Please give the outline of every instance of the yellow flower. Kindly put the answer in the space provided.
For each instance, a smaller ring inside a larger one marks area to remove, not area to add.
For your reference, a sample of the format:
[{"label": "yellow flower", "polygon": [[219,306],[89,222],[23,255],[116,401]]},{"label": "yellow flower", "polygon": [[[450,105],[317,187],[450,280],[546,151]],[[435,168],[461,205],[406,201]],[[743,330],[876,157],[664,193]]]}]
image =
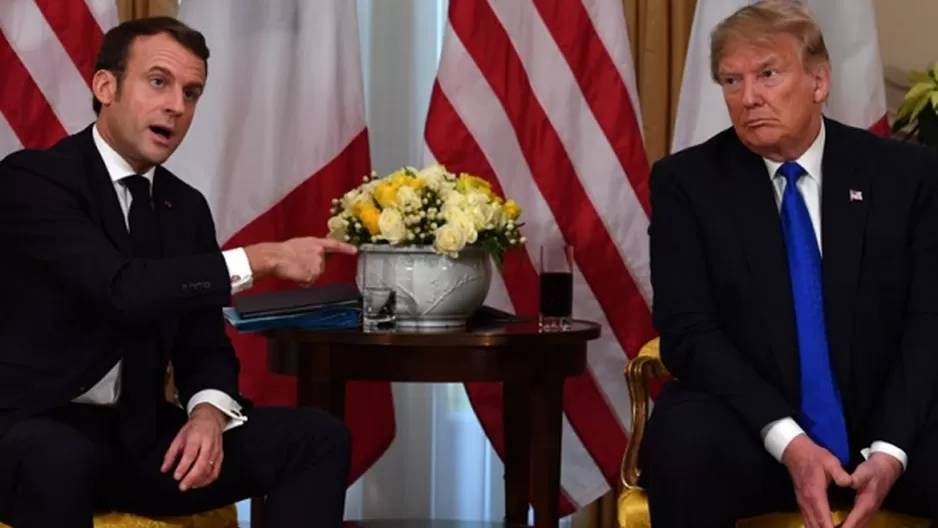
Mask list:
[{"label": "yellow flower", "polygon": [[370,234],[375,235],[380,234],[379,219],[381,214],[377,208],[373,207],[365,208],[359,215],[359,218]]},{"label": "yellow flower", "polygon": [[496,243],[498,256],[502,247],[516,246],[524,243],[515,222],[521,215],[521,209],[517,203],[495,193],[493,189],[494,184],[479,176],[467,173],[453,173],[439,163],[419,169],[407,165],[380,178],[374,171],[356,187],[333,199],[327,224],[329,236],[356,244],[373,242],[396,245],[417,244],[432,244],[436,252],[456,257],[464,247],[481,244],[490,249],[492,240],[502,240],[501,244]]},{"label": "yellow flower", "polygon": [[511,220],[515,220],[520,217],[522,211],[519,205],[513,200],[507,200],[502,207],[505,214],[507,218]]},{"label": "yellow flower", "polygon": [[386,180],[378,184],[374,190],[374,198],[382,208],[394,207],[396,203],[397,186],[390,180]]},{"label": "yellow flower", "polygon": [[360,217],[362,212],[369,208],[374,208],[374,202],[369,198],[361,197],[351,204],[350,210],[353,215]]},{"label": "yellow flower", "polygon": [[457,190],[462,193],[466,194],[474,190],[486,194],[487,196],[491,196],[491,186],[489,182],[479,177],[464,173],[462,173],[459,178],[456,185]]},{"label": "yellow flower", "polygon": [[388,176],[386,179],[388,181],[395,187],[399,187],[406,184],[408,180],[412,177],[402,168]]}]

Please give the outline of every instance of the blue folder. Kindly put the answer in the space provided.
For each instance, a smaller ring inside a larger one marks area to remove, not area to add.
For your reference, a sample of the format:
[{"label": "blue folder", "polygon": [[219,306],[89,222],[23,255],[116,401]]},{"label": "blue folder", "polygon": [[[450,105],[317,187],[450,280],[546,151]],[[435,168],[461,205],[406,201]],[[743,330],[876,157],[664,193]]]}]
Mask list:
[{"label": "blue folder", "polygon": [[302,313],[242,318],[234,307],[223,308],[223,314],[228,323],[239,331],[246,332],[280,329],[347,329],[360,327],[361,321],[361,308],[354,306],[329,306]]}]

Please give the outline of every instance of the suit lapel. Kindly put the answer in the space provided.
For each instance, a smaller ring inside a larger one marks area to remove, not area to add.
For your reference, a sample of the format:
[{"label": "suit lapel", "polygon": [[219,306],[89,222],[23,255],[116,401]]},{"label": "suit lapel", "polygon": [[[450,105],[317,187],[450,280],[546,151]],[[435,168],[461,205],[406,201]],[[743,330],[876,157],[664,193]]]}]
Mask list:
[{"label": "suit lapel", "polygon": [[852,308],[860,270],[870,193],[869,174],[856,164],[857,153],[852,151],[839,124],[826,121],[827,136],[822,164],[821,223],[823,254],[823,275],[828,341],[835,374],[842,391],[849,381],[849,362]]},{"label": "suit lapel", "polygon": [[774,191],[770,176],[762,159],[750,151],[733,135],[729,140],[724,158],[726,166],[725,189],[727,204],[739,232],[756,296],[761,306],[762,319],[765,323],[769,346],[776,359],[789,395],[797,396],[799,384],[799,365],[793,316],[793,304],[786,252]]},{"label": "suit lapel", "polygon": [[81,150],[85,155],[85,159],[91,197],[94,202],[105,232],[114,245],[118,248],[129,253],[130,249],[130,239],[125,217],[116,193],[114,184],[108,172],[103,160],[94,143],[91,130],[93,124],[78,134],[81,142]]}]

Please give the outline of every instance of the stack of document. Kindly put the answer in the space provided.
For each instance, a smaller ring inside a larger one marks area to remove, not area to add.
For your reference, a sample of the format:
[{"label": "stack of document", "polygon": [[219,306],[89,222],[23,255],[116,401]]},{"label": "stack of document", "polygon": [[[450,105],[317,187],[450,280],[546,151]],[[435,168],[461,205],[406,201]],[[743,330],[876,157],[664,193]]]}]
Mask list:
[{"label": "stack of document", "polygon": [[361,294],[354,284],[341,283],[322,286],[236,296],[233,301],[233,306],[223,309],[224,317],[231,326],[240,331],[258,331],[289,328],[298,329],[342,329],[359,327],[361,323]]}]

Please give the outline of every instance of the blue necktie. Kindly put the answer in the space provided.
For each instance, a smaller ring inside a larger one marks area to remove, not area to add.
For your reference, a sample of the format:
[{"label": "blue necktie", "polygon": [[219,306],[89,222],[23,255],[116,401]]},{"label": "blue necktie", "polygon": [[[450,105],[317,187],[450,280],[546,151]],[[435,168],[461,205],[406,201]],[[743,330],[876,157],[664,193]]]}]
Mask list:
[{"label": "blue necktie", "polygon": [[814,441],[827,449],[845,465],[850,461],[845,421],[837,388],[830,365],[823,298],[821,257],[815,232],[804,200],[795,183],[805,172],[801,166],[794,162],[785,162],[778,170],[787,180],[782,199],[781,212],[781,223],[787,251],[794,304],[798,347],[800,355],[801,395],[801,425]]}]

